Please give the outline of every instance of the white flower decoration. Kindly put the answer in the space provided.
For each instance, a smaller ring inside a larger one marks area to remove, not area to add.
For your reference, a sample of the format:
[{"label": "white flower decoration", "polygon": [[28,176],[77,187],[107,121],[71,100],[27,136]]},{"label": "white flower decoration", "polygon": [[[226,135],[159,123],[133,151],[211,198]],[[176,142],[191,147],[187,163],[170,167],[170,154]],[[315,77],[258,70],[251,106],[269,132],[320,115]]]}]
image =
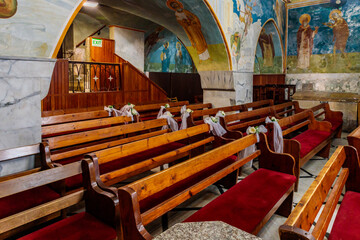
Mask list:
[{"label": "white flower decoration", "polygon": [[249,133],[251,134],[255,134],[257,131],[255,127],[251,127],[250,129],[249,127]]},{"label": "white flower decoration", "polygon": [[218,118],[214,117],[211,117],[212,122],[217,123],[218,123]]},{"label": "white flower decoration", "polygon": [[186,112],[191,113],[193,112],[193,110],[189,108],[187,108]]},{"label": "white flower decoration", "polygon": [[127,104],[131,107],[129,108],[134,108],[136,106],[133,104],[129,103]]},{"label": "white flower decoration", "polygon": [[170,108],[170,105],[169,104],[165,104],[165,108]]},{"label": "white flower decoration", "polygon": [[224,116],[226,116],[225,112],[224,111],[220,111],[220,114]]},{"label": "white flower decoration", "polygon": [[278,122],[278,118],[277,120],[274,116],[273,118],[272,116],[271,121],[276,122]]}]

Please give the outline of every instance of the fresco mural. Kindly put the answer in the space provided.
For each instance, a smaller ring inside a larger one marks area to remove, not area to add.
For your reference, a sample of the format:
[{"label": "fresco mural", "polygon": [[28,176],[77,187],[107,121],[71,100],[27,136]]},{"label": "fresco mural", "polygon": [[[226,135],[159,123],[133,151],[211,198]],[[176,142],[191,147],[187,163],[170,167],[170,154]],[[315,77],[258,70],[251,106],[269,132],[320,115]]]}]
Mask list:
[{"label": "fresco mural", "polygon": [[285,4],[280,0],[270,0],[266,1],[254,0],[233,0],[233,24],[228,28],[227,35],[231,51],[233,66],[233,70],[242,70],[253,71],[255,59],[254,53],[257,46],[257,41],[263,25],[270,19],[274,19],[274,20],[278,27],[280,32],[280,37],[283,42],[285,29]]},{"label": "fresco mural", "polygon": [[157,27],[155,31],[147,35],[145,41],[145,71],[150,72],[164,72],[187,73],[191,73],[196,72],[196,69],[190,55],[187,50],[178,38],[172,33],[168,30],[161,27]]},{"label": "fresco mural", "polygon": [[0,3],[0,18],[9,18],[13,16],[16,13],[17,9],[17,0],[2,0]]},{"label": "fresco mural", "polygon": [[357,38],[360,33],[360,2],[357,0],[351,0],[335,1],[331,0],[330,3],[293,9],[289,10],[288,54],[287,63],[288,73],[355,73],[360,71],[360,44]]},{"label": "fresco mural", "polygon": [[254,73],[259,74],[279,74],[283,73],[283,61],[282,46],[280,40],[279,34],[275,26],[273,21],[269,21],[269,22],[265,24],[261,31],[258,42],[256,50],[255,62],[254,69]]}]

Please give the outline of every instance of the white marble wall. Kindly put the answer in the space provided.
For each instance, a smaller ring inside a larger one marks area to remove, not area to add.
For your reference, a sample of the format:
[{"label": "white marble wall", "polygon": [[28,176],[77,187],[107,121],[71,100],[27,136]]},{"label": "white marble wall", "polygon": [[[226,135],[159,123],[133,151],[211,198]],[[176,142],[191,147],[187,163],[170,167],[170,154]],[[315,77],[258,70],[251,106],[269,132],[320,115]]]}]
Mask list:
[{"label": "white marble wall", "polygon": [[[55,64],[55,60],[49,59],[35,59],[29,58],[15,59],[0,57],[0,114],[1,118],[0,125],[0,150],[32,144],[41,142],[41,99],[47,95],[53,70]],[[12,161],[0,163],[1,168],[0,175],[1,176],[28,169],[33,167],[33,160],[24,160]]]}]

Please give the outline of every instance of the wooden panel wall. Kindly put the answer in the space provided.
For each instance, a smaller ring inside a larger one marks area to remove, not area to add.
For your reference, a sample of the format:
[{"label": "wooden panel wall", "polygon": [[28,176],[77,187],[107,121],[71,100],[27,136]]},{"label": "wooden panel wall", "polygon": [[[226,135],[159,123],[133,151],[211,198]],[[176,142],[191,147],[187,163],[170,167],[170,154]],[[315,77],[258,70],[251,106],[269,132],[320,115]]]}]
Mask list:
[{"label": "wooden panel wall", "polygon": [[[94,62],[113,63],[115,62],[115,40],[99,38],[94,37],[90,37],[90,53],[91,61]],[[102,47],[98,47],[92,46],[92,40],[93,38],[98,39],[102,39]]]},{"label": "wooden panel wall", "polygon": [[253,78],[253,82],[254,86],[261,86],[270,85],[275,85],[273,84],[281,85],[285,84],[285,74],[267,74],[269,75],[263,74],[265,75],[254,75]]},{"label": "wooden panel wall", "polygon": [[50,90],[46,98],[43,99],[42,104],[43,111],[70,113],[80,111],[101,109],[105,106],[110,105],[122,105],[130,102],[135,104],[144,103],[167,101],[167,96],[166,92],[154,83],[135,67],[126,61],[125,61],[119,65],[122,70],[122,79],[121,88],[119,91],[83,93],[69,93],[68,60],[58,60],[55,66],[50,86]]}]

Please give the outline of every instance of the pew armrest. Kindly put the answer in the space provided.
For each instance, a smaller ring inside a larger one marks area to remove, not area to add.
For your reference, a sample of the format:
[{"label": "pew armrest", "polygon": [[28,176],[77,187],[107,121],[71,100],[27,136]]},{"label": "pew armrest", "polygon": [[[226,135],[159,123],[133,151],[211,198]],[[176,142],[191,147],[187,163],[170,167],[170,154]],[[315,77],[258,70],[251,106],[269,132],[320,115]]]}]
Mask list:
[{"label": "pew armrest", "polygon": [[342,121],[343,119],[343,113],[340,111],[332,111],[330,108],[328,103],[326,104],[325,105],[325,118],[327,119],[331,119],[337,121]]},{"label": "pew armrest", "polygon": [[261,155],[259,157],[259,167],[262,168],[292,175],[295,175],[294,168],[295,170],[295,160],[290,154],[284,153],[283,154],[277,153],[271,150],[269,147],[266,135],[262,133],[260,135],[260,141],[258,145],[261,151]]},{"label": "pew armrest", "polygon": [[332,124],[330,122],[326,121],[319,121],[314,118],[313,117],[313,113],[312,115],[313,120],[312,118],[310,125],[309,123],[309,129],[314,130],[329,132],[331,132]]},{"label": "pew armrest", "polygon": [[120,233],[121,226],[120,228],[119,203],[118,196],[116,188],[107,187],[101,182],[99,172],[98,165],[94,164],[94,160],[97,161],[97,158],[87,156],[81,161],[84,188],[86,189],[84,197],[85,201],[86,211],[100,220],[116,229],[117,233]]}]

